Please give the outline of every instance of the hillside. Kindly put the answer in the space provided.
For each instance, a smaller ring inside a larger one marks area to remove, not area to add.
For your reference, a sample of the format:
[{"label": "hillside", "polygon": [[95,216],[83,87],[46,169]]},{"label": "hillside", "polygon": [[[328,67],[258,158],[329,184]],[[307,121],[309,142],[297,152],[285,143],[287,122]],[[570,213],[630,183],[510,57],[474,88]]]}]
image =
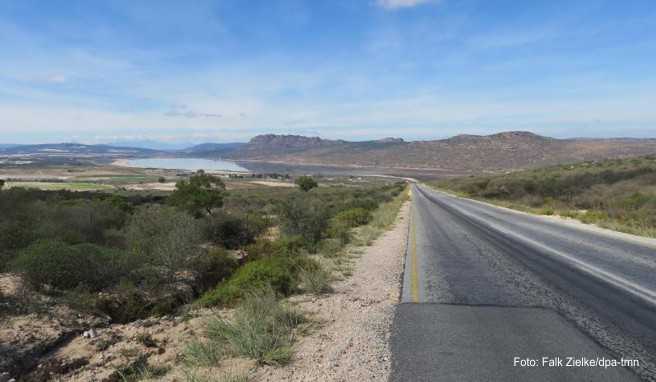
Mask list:
[{"label": "hillside", "polygon": [[550,215],[554,214],[576,218],[588,223],[593,223],[613,229],[641,235],[656,237],[656,155],[642,157],[582,162],[574,164],[554,166],[515,172],[509,174],[455,178],[433,183],[437,187],[453,191],[466,196],[494,202],[509,207]]},{"label": "hillside", "polygon": [[474,135],[460,135],[446,139],[408,142],[392,138],[375,141],[353,142],[292,135],[261,135],[253,138],[249,143],[226,150],[213,151],[209,150],[201,152],[203,157],[219,157],[242,160],[276,161],[297,164],[317,164],[341,166],[361,166],[366,167],[439,169],[459,173],[493,171],[528,168],[580,161],[643,155],[656,153],[656,139],[558,139],[540,136],[529,132],[513,131],[484,136]]},{"label": "hillside", "polygon": [[228,154],[232,152],[245,145],[244,143],[204,143],[202,144],[196,145],[183,150],[179,150],[177,153],[187,156],[194,157],[212,156],[216,157],[216,156],[220,157]]}]

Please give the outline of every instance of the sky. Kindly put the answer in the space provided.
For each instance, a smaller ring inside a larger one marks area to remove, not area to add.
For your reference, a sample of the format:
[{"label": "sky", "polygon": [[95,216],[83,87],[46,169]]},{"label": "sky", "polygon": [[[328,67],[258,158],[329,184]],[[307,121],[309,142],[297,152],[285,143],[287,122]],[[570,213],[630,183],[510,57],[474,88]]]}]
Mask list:
[{"label": "sky", "polygon": [[170,144],[244,141],[261,133],[296,134],[355,140],[401,137],[407,139],[435,139],[461,134],[485,134],[510,130],[527,130],[554,137],[656,137],[656,1],[552,0],[283,0],[147,1],[3,0],[0,4],[0,143],[70,142],[95,143],[158,141]]}]

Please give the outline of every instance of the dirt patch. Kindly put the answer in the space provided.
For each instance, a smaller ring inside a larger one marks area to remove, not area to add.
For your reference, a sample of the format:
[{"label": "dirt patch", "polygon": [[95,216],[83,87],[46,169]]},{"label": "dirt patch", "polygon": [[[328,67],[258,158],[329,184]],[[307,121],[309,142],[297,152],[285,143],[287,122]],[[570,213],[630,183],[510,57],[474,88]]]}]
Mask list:
[{"label": "dirt patch", "polygon": [[82,314],[62,305],[57,305],[49,298],[32,292],[28,293],[21,284],[20,278],[10,274],[0,274],[0,373],[7,373],[12,376],[25,375],[36,369],[44,356],[65,344],[86,329],[107,324],[102,318]]},{"label": "dirt patch", "polygon": [[252,181],[249,183],[260,185],[271,187],[272,187],[292,188],[296,187],[296,185],[292,183],[283,182],[269,181]]},{"label": "dirt patch", "polygon": [[138,191],[167,191],[171,192],[176,190],[176,183],[174,182],[162,183],[157,182],[153,183],[131,184],[124,186],[127,190]]}]

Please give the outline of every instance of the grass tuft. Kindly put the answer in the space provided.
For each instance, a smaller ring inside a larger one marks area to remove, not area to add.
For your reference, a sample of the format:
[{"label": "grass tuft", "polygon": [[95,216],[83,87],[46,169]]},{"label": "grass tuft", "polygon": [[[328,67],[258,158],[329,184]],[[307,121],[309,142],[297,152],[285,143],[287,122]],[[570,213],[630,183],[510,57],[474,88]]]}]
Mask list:
[{"label": "grass tuft", "polygon": [[299,272],[299,277],[302,291],[318,295],[332,292],[331,282],[332,278],[330,272],[326,270],[322,265],[317,267],[313,267],[301,268]]},{"label": "grass tuft", "polygon": [[212,367],[218,365],[220,361],[223,357],[225,352],[224,352],[223,348],[214,342],[208,341],[203,342],[198,340],[195,340],[188,344],[184,350],[182,356],[184,363],[190,366],[205,367]]},{"label": "grass tuft", "polygon": [[304,321],[303,315],[281,304],[272,291],[265,291],[250,296],[242,301],[236,310],[234,316],[231,320],[215,319],[208,324],[207,334],[211,341],[222,346],[225,351],[234,355],[243,356],[254,359],[261,363],[280,365],[288,363],[292,356],[291,346],[294,340],[294,329]]}]

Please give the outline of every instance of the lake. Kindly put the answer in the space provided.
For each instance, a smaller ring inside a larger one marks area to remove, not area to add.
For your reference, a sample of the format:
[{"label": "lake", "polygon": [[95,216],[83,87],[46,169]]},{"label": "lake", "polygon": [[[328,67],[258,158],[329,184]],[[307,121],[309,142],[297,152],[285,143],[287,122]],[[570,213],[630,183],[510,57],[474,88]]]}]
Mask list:
[{"label": "lake", "polygon": [[249,171],[245,168],[233,162],[219,160],[215,160],[191,158],[147,158],[143,159],[131,159],[127,161],[127,166],[131,167],[148,168],[154,168],[180,170],[197,171],[197,170],[214,171],[247,172]]}]

